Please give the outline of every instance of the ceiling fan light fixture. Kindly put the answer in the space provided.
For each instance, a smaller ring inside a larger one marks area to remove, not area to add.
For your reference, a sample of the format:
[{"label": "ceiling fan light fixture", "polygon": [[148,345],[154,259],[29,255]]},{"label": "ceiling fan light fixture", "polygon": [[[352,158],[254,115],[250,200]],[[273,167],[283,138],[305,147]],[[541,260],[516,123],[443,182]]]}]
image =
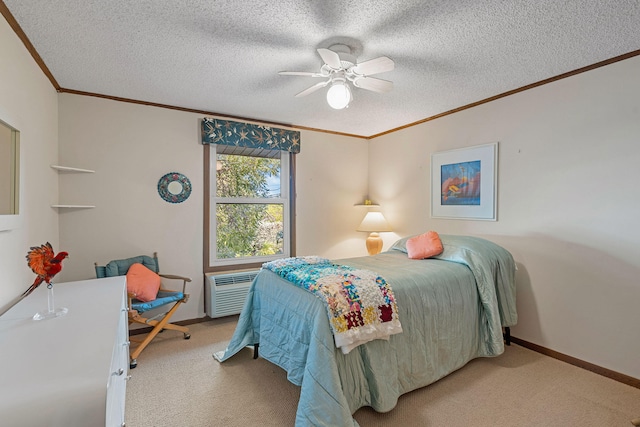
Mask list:
[{"label": "ceiling fan light fixture", "polygon": [[330,107],[337,109],[343,109],[347,107],[352,99],[351,91],[349,87],[345,81],[334,81],[331,86],[327,92],[327,101]]},{"label": "ceiling fan light fixture", "polygon": [[343,109],[348,107],[352,99],[352,83],[355,88],[381,93],[389,92],[393,87],[393,83],[387,80],[371,77],[371,75],[390,71],[394,69],[394,61],[384,56],[357,63],[355,54],[352,52],[352,48],[346,44],[331,44],[328,48],[320,48],[316,49],[323,62],[319,72],[285,71],[278,72],[280,75],[303,76],[318,78],[326,78],[326,80],[319,82],[296,94],[296,98],[306,96],[328,86],[326,96],[329,106],[334,109]]}]

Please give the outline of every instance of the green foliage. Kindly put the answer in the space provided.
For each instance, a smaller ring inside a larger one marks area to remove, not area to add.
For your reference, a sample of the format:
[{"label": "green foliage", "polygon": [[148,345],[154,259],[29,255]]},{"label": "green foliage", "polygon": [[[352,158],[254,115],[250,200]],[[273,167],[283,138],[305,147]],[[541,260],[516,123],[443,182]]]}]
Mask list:
[{"label": "green foliage", "polygon": [[222,169],[217,172],[216,179],[216,197],[253,197],[260,198],[269,197],[267,182],[268,176],[278,176],[280,169],[280,160],[255,157],[232,155],[218,155],[218,159],[222,164]]},{"label": "green foliage", "polygon": [[[233,203],[218,203],[216,211],[217,231],[217,258],[222,259],[270,255],[283,252],[282,234],[283,228],[283,206],[279,204]],[[228,155],[219,155],[218,160],[222,161],[222,169],[217,172],[216,181],[216,196],[222,197],[265,198],[270,197],[268,185],[268,177],[279,176],[280,168],[280,159],[270,159],[244,156]]]}]

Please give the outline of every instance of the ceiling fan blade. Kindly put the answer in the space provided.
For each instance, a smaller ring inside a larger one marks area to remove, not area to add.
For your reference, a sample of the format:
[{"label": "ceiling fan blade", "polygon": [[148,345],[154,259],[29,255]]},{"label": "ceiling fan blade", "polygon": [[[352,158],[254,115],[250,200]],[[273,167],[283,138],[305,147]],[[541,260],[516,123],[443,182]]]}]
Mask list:
[{"label": "ceiling fan blade", "polygon": [[295,97],[302,97],[314,92],[328,85],[330,81],[328,80],[326,81],[320,82],[310,87],[295,95]]},{"label": "ceiling fan blade", "polygon": [[359,75],[364,75],[364,76],[391,71],[394,69],[394,62],[389,58],[384,56],[381,57],[362,62],[351,68],[352,71]]},{"label": "ceiling fan blade", "polygon": [[320,73],[308,72],[287,71],[282,71],[277,74],[282,75],[301,76],[316,77],[327,77],[327,75],[324,75]]},{"label": "ceiling fan blade", "polygon": [[376,78],[366,77],[359,77],[354,79],[353,83],[356,87],[380,93],[383,93],[391,91],[393,87],[393,82]]},{"label": "ceiling fan blade", "polygon": [[325,64],[326,64],[333,69],[342,69],[342,64],[339,55],[335,52],[331,50],[323,48],[319,48],[317,51],[323,60]]}]

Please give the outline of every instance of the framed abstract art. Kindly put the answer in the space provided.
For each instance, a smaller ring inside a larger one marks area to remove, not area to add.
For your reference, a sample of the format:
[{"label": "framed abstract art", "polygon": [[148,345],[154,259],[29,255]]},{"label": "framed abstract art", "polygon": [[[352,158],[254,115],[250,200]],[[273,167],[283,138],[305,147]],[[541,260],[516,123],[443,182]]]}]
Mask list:
[{"label": "framed abstract art", "polygon": [[447,151],[433,153],[431,157],[431,217],[438,218],[484,220],[497,221],[497,202],[496,198],[498,147],[498,142],[494,143]]}]

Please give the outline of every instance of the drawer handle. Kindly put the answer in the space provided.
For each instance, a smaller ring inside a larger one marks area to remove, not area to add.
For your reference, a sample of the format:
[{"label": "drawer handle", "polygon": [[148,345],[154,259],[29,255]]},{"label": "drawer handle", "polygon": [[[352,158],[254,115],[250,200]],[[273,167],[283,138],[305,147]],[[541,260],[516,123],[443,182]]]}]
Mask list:
[{"label": "drawer handle", "polygon": [[129,346],[130,346],[130,341],[127,341],[122,344],[122,345],[126,347]]},{"label": "drawer handle", "polygon": [[132,377],[131,375],[127,375],[124,379],[126,381],[130,380]]},{"label": "drawer handle", "polygon": [[114,371],[114,375],[116,375],[120,376],[124,374],[125,370],[122,368],[118,369],[115,373]]}]

